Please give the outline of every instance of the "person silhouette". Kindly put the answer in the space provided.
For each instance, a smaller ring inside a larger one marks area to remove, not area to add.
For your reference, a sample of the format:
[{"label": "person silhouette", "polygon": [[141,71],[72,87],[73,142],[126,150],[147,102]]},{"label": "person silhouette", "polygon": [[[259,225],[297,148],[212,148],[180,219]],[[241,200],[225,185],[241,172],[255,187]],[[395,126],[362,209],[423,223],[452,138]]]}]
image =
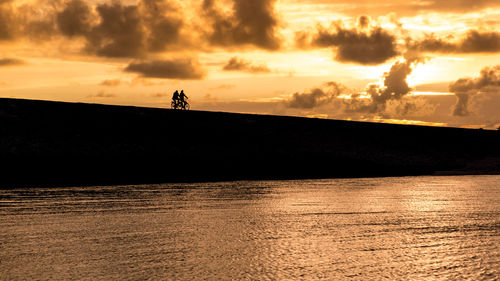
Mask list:
[{"label": "person silhouette", "polygon": [[177,89],[173,94],[172,101],[174,110],[175,108],[176,110],[179,105],[179,93]]},{"label": "person silhouette", "polygon": [[186,104],[187,102],[186,100],[188,99],[187,94],[186,96],[184,92],[182,89],[178,97],[180,101],[180,104],[181,108],[185,109]]}]

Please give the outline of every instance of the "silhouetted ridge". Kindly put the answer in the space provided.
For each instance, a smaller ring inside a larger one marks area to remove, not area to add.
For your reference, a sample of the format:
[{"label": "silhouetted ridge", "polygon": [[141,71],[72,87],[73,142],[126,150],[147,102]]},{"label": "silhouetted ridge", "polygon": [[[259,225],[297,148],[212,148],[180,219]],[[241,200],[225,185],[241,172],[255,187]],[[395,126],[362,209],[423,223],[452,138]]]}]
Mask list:
[{"label": "silhouetted ridge", "polygon": [[3,163],[0,186],[7,187],[22,185],[61,185],[122,184],[251,179],[278,179],[417,175],[432,174],[442,170],[446,173],[497,173],[500,169],[500,153],[497,147],[500,142],[500,133],[495,131],[399,125],[292,117],[178,110],[10,99],[0,99],[0,156]]}]

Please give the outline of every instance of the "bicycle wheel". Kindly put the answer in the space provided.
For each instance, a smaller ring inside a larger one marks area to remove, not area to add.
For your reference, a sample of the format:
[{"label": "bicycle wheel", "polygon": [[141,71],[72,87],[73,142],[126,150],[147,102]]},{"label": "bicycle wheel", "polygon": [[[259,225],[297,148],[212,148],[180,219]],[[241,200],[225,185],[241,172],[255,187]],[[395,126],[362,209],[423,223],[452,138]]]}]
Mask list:
[{"label": "bicycle wheel", "polygon": [[183,107],[184,110],[189,110],[190,108],[190,104],[186,102],[184,105],[184,109]]},{"label": "bicycle wheel", "polygon": [[172,101],[171,104],[171,108],[173,109],[177,109],[177,105],[175,101]]}]

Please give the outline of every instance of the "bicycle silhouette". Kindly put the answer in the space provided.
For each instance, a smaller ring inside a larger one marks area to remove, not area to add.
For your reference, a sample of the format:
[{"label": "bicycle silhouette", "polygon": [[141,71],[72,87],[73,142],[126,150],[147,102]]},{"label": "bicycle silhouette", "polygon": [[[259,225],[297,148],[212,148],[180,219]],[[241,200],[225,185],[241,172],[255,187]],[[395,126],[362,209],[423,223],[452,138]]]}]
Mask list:
[{"label": "bicycle silhouette", "polygon": [[176,100],[172,100],[171,104],[171,108],[174,109],[189,110],[190,108],[190,104],[186,101]]}]

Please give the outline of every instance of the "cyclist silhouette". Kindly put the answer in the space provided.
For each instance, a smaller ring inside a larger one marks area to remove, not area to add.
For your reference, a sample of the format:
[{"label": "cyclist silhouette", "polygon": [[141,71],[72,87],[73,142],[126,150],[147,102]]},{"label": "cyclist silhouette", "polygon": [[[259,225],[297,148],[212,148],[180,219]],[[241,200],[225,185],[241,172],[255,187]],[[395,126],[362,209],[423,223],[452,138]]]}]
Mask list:
[{"label": "cyclist silhouette", "polygon": [[181,108],[185,109],[187,102],[188,97],[185,94],[183,90],[181,90],[181,94],[180,92],[179,97]]},{"label": "cyclist silhouette", "polygon": [[171,106],[174,109],[181,109],[188,110],[190,107],[189,103],[187,101],[188,97],[185,94],[183,90],[182,89],[180,95],[177,90],[173,94]]},{"label": "cyclist silhouette", "polygon": [[179,104],[179,94],[178,90],[176,90],[173,95],[172,100],[172,108],[177,109],[177,108]]}]

